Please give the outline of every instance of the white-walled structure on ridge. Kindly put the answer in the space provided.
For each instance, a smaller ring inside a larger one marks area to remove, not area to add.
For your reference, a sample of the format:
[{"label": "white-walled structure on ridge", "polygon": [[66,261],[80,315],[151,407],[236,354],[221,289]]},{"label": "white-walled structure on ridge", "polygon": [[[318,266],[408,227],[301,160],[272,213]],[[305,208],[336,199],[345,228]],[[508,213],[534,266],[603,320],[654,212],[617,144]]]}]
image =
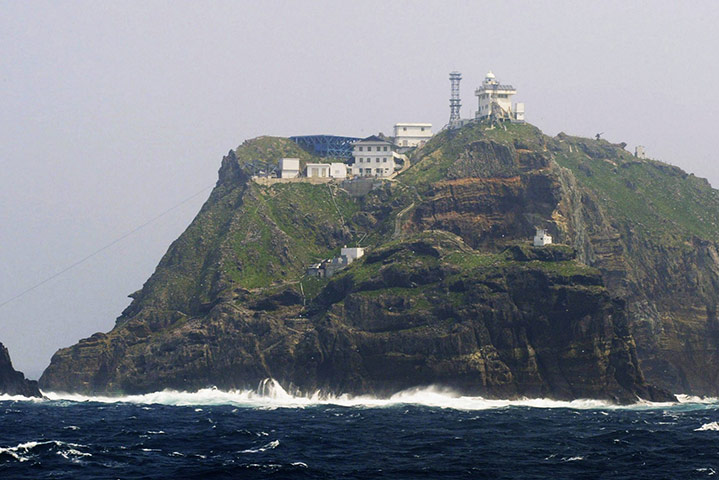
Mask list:
[{"label": "white-walled structure on ridge", "polygon": [[395,165],[393,146],[391,143],[377,136],[374,135],[354,143],[353,150],[354,163],[352,166],[352,174],[362,176],[366,176],[387,177],[394,173]]},{"label": "white-walled structure on ridge", "polygon": [[424,145],[432,136],[432,123],[397,123],[394,127],[394,145],[400,148],[411,147],[416,147]]},{"label": "white-walled structure on ridge", "polygon": [[279,161],[279,178],[294,178],[299,177],[300,173],[300,162],[299,158],[281,158]]},{"label": "white-walled structure on ridge", "polygon": [[324,163],[306,163],[306,176],[309,178],[326,178],[330,177],[330,173],[331,165]]},{"label": "white-walled structure on ridge", "polygon": [[364,248],[360,247],[348,247],[344,246],[341,250],[341,256],[346,257],[348,265],[349,264],[356,260],[364,255]]},{"label": "white-walled structure on ridge", "polygon": [[347,164],[339,162],[334,162],[330,164],[330,177],[335,178],[339,178],[343,179],[347,177]]},{"label": "white-walled structure on ridge", "polygon": [[489,118],[499,120],[508,120],[524,122],[524,104],[520,103],[513,105],[512,98],[517,92],[513,86],[508,84],[502,85],[491,71],[487,73],[481,86],[475,90],[475,94],[478,98],[478,109],[475,114],[475,120],[481,120]]},{"label": "white-walled structure on ridge", "polygon": [[552,236],[547,233],[545,229],[541,229],[537,228],[536,233],[533,240],[533,244],[535,247],[539,247],[547,245],[552,244]]}]

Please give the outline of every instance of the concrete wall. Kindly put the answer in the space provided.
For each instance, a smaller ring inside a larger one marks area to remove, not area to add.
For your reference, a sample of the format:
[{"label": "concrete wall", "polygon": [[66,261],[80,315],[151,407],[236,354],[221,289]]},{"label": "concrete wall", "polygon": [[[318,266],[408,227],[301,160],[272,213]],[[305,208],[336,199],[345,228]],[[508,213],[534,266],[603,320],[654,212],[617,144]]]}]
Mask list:
[{"label": "concrete wall", "polygon": [[271,185],[279,183],[300,183],[321,184],[330,183],[333,179],[329,177],[317,177],[309,178],[305,177],[287,178],[258,177],[257,177],[252,177],[252,180],[256,183],[260,185]]},{"label": "concrete wall", "polygon": [[367,178],[357,178],[350,180],[346,180],[341,183],[341,188],[348,192],[353,197],[362,197],[375,188],[377,188],[382,185],[383,181],[369,177]]}]

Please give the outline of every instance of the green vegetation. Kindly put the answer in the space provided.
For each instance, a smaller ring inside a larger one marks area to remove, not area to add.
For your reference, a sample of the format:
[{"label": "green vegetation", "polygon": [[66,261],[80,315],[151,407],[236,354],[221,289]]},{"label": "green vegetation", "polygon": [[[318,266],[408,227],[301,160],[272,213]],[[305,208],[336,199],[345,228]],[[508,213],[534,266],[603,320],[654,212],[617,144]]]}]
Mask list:
[{"label": "green vegetation", "polygon": [[246,288],[265,287],[277,281],[297,281],[308,265],[338,253],[340,245],[336,244],[331,232],[342,232],[348,220],[359,208],[352,198],[344,192],[326,184],[289,183],[277,184],[267,187],[251,184],[252,193],[237,215],[233,230],[233,264],[226,263],[226,272],[233,281]]},{"label": "green vegetation", "polygon": [[706,240],[714,240],[719,234],[719,193],[704,180],[685,173],[678,168],[657,161],[636,159],[616,145],[613,154],[601,157],[587,155],[584,151],[591,147],[591,140],[570,138],[565,142],[572,147],[572,152],[565,148],[554,158],[560,165],[573,171],[580,184],[590,190],[610,215],[629,224],[635,232],[646,237],[653,236],[664,244],[678,245],[695,235]]},{"label": "green vegetation", "polygon": [[470,249],[456,235],[440,231],[426,231],[408,238],[389,242],[368,254],[328,282],[332,284],[331,291],[345,294],[332,296],[333,301],[339,301],[348,293],[382,302],[386,299],[399,298],[410,300],[411,308],[403,312],[418,310],[428,311],[447,303],[459,307],[465,303],[463,287],[458,290],[449,287],[459,282],[464,285],[484,285],[491,290],[504,283],[508,276],[521,272],[534,272],[547,276],[552,283],[560,285],[580,284],[584,287],[598,291],[603,289],[600,272],[573,259],[574,251],[569,246],[559,245],[537,248],[526,245],[512,245],[503,251],[495,253],[488,253]]},{"label": "green vegetation", "polygon": [[[300,283],[308,300],[317,296],[329,281],[303,277],[308,265],[338,255],[341,245],[360,242],[368,249],[368,256],[338,275],[352,277],[353,284],[384,291],[395,286],[381,286],[381,277],[407,278],[440,269],[457,270],[463,274],[483,277],[513,270],[533,270],[564,277],[598,275],[597,271],[573,261],[570,247],[554,246],[544,249],[544,258],[516,238],[503,238],[490,252],[470,249],[456,234],[430,230],[405,239],[406,231],[414,231],[413,209],[423,207],[423,194],[436,182],[463,173],[455,167],[475,141],[494,141],[516,151],[550,152],[557,163],[573,172],[580,185],[589,191],[619,229],[687,249],[692,236],[713,240],[719,233],[719,195],[704,181],[661,162],[636,159],[616,144],[562,135],[551,139],[529,124],[506,124],[493,127],[485,123],[474,123],[454,131],[442,131],[413,155],[413,165],[394,182],[387,182],[362,198],[352,198],[335,184],[281,183],[265,186],[254,183],[220,182],[196,219],[173,248],[185,252],[182,268],[160,269],[148,286],[166,284],[160,297],[170,299],[162,308],[181,310],[185,308],[177,299],[194,297],[201,303],[211,302],[219,292],[238,287],[252,289]],[[239,166],[258,160],[274,165],[281,157],[299,157],[302,163],[319,160],[286,138],[261,137],[244,142],[235,153]],[[497,252],[496,246],[511,245],[514,250]],[[174,261],[170,254],[165,261]]]},{"label": "green vegetation", "polygon": [[482,140],[490,140],[520,149],[532,149],[542,151],[546,142],[546,138],[539,129],[529,124],[519,124],[505,123],[500,126],[492,126],[486,123],[471,123],[463,127],[455,130],[445,130],[436,135],[418,152],[420,156],[411,168],[399,176],[400,181],[416,187],[426,187],[430,184],[446,179],[448,171],[463,154],[471,143]]},{"label": "green vegetation", "polygon": [[327,284],[329,280],[325,278],[309,277],[303,277],[300,283],[305,297],[308,302],[315,298],[320,292]]},{"label": "green vegetation", "polygon": [[268,164],[277,165],[280,158],[299,158],[302,169],[306,163],[321,162],[323,159],[312,155],[287,138],[266,136],[262,136],[253,139],[247,140],[234,151],[241,167],[249,162],[260,160]]}]

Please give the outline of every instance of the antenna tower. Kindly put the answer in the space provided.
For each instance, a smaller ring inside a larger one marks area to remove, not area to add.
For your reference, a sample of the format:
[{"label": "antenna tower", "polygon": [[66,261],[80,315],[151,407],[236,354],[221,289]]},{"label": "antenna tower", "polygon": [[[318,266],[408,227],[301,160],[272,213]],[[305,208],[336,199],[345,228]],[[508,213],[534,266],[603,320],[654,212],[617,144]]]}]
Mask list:
[{"label": "antenna tower", "polygon": [[460,121],[460,109],[461,105],[460,94],[460,83],[462,76],[460,72],[455,71],[450,73],[449,77],[451,84],[450,113],[449,126],[454,125]]}]

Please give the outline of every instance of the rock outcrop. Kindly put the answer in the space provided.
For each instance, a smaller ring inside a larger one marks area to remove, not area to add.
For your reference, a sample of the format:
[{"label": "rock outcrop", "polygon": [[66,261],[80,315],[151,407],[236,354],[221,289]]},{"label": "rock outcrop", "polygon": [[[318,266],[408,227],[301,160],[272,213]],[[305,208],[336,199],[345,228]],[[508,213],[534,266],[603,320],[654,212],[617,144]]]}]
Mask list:
[{"label": "rock outcrop", "polygon": [[41,393],[38,387],[38,382],[25,379],[23,373],[14,370],[7,348],[0,342],[0,394],[4,394],[29,397],[42,397]]},{"label": "rock outcrop", "polygon": [[[264,186],[251,182],[246,163],[259,157],[271,162],[285,155],[312,162],[313,158],[287,140],[264,137],[247,142],[223,159],[218,184],[192,224],[172,246],[111,332],[96,334],[56,353],[40,381],[43,389],[111,393],[145,392],[165,388],[190,390],[212,385],[222,388],[249,388],[268,376],[307,393],[319,389],[336,392],[388,394],[408,387],[437,384],[469,393],[495,397],[541,396],[566,399],[588,397],[630,401],[639,398],[667,400],[672,392],[717,394],[716,294],[719,288],[719,253],[713,239],[719,231],[719,197],[706,183],[662,163],[634,159],[615,144],[560,135],[551,139],[530,125],[508,125],[506,129],[477,124],[441,133],[412,156],[412,165],[393,182],[375,182],[363,197],[351,196],[341,185],[279,184]],[[303,277],[304,269],[313,262],[336,255],[342,245],[362,241],[369,253],[330,280]],[[547,228],[560,245],[536,249],[528,244],[536,226]],[[674,212],[673,205],[702,217],[701,223]]]}]

